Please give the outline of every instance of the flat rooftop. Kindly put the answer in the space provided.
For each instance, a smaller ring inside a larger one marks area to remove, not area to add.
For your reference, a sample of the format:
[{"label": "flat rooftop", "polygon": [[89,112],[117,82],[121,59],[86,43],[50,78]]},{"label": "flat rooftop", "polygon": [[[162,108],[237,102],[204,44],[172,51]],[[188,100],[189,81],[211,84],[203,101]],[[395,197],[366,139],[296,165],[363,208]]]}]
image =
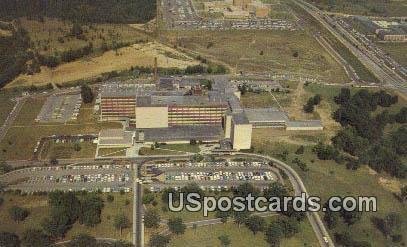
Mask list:
[{"label": "flat rooftop", "polygon": [[240,113],[234,114],[232,115],[233,121],[236,124],[249,124],[249,121],[245,114],[242,112]]},{"label": "flat rooftop", "polygon": [[278,122],[288,122],[289,120],[288,115],[284,112],[276,108],[263,108],[253,109],[245,108],[244,111],[250,123],[257,123]]},{"label": "flat rooftop", "polygon": [[322,122],[319,120],[305,120],[301,121],[291,121],[287,122],[287,127],[298,127],[314,127],[316,128],[323,127]]},{"label": "flat rooftop", "polygon": [[195,126],[180,126],[165,128],[141,129],[137,129],[136,134],[136,140],[139,140],[140,132],[144,132],[144,141],[160,142],[173,141],[178,141],[183,140],[188,141],[192,139],[205,141],[220,140],[223,136],[223,131],[221,125],[199,125]]}]

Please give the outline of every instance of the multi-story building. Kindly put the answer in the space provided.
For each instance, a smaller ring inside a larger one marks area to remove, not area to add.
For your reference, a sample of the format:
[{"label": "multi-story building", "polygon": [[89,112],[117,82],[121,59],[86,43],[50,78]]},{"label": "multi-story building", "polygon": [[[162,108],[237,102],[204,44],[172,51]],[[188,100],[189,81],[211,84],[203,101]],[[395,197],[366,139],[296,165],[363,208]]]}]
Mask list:
[{"label": "multi-story building", "polygon": [[100,95],[100,121],[115,121],[124,119],[128,119],[135,122],[135,117],[136,97],[138,89],[137,87],[133,87],[125,86],[115,83],[113,84],[108,84],[103,86]]}]

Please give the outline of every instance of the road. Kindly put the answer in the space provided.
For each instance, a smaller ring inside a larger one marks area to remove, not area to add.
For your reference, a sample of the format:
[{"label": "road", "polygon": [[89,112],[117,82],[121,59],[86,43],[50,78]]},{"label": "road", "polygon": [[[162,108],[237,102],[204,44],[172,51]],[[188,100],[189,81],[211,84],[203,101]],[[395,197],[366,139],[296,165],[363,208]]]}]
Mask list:
[{"label": "road", "polygon": [[28,97],[18,97],[20,98],[16,98],[16,103],[14,107],[10,113],[9,114],[5,122],[1,128],[0,126],[0,142],[3,140],[7,133],[7,132],[17,117],[25,102],[27,98]]},{"label": "road", "polygon": [[[311,4],[305,2],[301,0],[293,0],[293,2],[303,9],[315,19],[326,29],[339,41],[354,54],[359,61],[380,80],[383,84],[396,89],[405,94],[407,93],[407,88],[406,81],[386,65],[378,58],[373,54],[364,48],[364,45],[357,40],[346,30],[339,25],[328,16]],[[331,27],[335,26],[336,28]]]},{"label": "road", "polygon": [[[242,155],[246,157],[255,157],[263,159],[269,161],[273,161],[274,165],[282,170],[287,174],[295,192],[296,197],[302,194],[300,193],[305,193],[308,198],[309,195],[300,177],[295,170],[285,163],[281,161],[271,157],[263,155],[258,154],[238,153],[236,155]],[[321,246],[333,247],[334,244],[320,217],[317,212],[307,212],[307,216],[309,220]],[[327,242],[323,239],[326,238]]]},{"label": "road", "polygon": [[137,163],[134,163],[133,167],[134,171],[133,189],[134,193],[133,194],[134,198],[133,207],[133,245],[137,247],[143,247],[144,245],[143,236],[143,217],[144,217],[142,213],[142,199],[141,201],[142,191],[141,181],[138,177],[138,173],[139,171]]}]

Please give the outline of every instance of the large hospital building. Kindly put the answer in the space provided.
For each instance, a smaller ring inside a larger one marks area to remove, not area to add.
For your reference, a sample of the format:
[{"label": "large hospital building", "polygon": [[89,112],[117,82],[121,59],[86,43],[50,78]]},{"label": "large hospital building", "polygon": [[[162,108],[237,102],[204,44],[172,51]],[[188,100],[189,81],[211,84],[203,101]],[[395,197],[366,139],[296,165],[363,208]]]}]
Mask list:
[{"label": "large hospital building", "polygon": [[[159,142],[174,143],[188,143],[192,140],[203,142],[214,142],[225,141],[229,143],[234,150],[251,149],[251,143],[252,129],[258,127],[288,127],[289,123],[287,115],[283,112],[271,109],[243,109],[240,104],[240,93],[235,86],[231,85],[226,78],[218,78],[213,81],[209,89],[200,85],[200,81],[182,78],[161,78],[157,84],[124,83],[110,83],[102,86],[98,99],[100,103],[100,121],[124,121],[129,123],[125,130],[109,130],[101,131],[98,144],[102,143],[106,147],[114,147],[118,144],[149,143]],[[316,123],[315,129],[322,127],[320,123]],[[306,125],[296,124],[300,129]]]}]

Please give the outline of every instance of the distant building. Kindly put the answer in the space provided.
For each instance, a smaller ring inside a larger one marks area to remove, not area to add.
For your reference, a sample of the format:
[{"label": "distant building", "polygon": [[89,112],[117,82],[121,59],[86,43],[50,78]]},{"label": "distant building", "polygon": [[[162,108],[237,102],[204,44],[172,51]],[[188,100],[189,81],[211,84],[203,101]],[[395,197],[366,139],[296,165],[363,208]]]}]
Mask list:
[{"label": "distant building", "polygon": [[381,29],[377,30],[377,35],[381,40],[386,41],[402,42],[406,42],[407,40],[407,27],[394,27],[390,29]]}]

